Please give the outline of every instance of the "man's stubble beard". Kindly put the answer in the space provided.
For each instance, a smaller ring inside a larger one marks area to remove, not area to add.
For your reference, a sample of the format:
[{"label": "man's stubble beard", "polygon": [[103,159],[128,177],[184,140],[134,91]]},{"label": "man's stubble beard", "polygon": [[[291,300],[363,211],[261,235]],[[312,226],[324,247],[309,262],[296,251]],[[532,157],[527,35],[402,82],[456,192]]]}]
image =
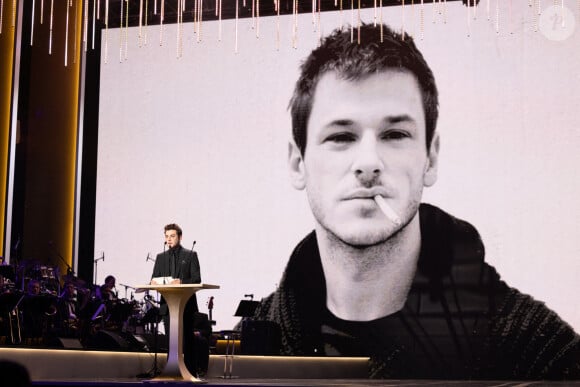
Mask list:
[{"label": "man's stubble beard", "polygon": [[[385,263],[385,257],[394,254],[396,255],[403,241],[407,236],[410,231],[410,225],[418,215],[418,211],[420,204],[419,200],[414,199],[411,203],[408,204],[405,210],[400,216],[403,222],[400,226],[396,226],[386,219],[385,223],[391,230],[383,234],[383,231],[374,233],[375,235],[358,238],[344,237],[339,235],[340,231],[337,232],[332,229],[337,227],[328,226],[324,218],[321,220],[315,215],[316,226],[316,230],[319,234],[318,239],[326,241],[326,250],[330,256],[325,258],[332,259],[335,263],[351,267],[351,265],[356,265],[363,272],[369,271],[376,267]],[[357,262],[341,262],[345,256],[351,256],[353,255],[357,256]],[[373,240],[377,241],[373,243],[361,243],[362,239]],[[313,215],[317,210],[313,208]]]}]

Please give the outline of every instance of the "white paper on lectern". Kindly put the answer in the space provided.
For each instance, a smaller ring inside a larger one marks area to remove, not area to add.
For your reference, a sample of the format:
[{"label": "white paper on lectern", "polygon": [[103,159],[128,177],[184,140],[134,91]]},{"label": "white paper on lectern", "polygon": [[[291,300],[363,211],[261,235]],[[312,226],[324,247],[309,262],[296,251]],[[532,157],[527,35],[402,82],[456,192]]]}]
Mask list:
[{"label": "white paper on lectern", "polygon": [[154,277],[152,278],[152,282],[155,284],[163,284],[161,285],[167,284],[171,284],[171,283],[174,279],[174,278],[170,276],[166,276],[164,277]]}]

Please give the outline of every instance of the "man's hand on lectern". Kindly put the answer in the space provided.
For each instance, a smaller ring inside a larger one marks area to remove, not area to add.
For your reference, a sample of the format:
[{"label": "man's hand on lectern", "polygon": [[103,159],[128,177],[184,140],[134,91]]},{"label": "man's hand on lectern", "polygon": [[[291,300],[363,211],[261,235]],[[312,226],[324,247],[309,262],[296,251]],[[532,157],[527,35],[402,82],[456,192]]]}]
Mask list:
[{"label": "man's hand on lectern", "polygon": [[179,278],[175,278],[169,283],[172,284],[181,284],[181,280]]}]

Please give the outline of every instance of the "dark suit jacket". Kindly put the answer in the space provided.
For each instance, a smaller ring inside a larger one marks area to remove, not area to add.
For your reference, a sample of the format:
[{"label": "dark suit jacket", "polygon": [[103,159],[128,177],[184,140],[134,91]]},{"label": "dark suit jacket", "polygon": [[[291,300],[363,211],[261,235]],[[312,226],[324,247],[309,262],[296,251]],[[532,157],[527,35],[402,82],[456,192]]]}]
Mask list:
[{"label": "dark suit jacket", "polygon": [[[180,245],[175,248],[167,250],[162,253],[157,254],[153,270],[152,277],[160,277],[171,276],[171,255],[175,253],[176,259],[176,274],[173,278],[179,278],[182,284],[188,284],[201,283],[200,267],[197,252],[186,249]],[[195,293],[189,301],[185,313],[187,314],[194,313],[198,311]],[[163,302],[160,308],[160,314],[163,315],[167,314],[167,305]]]},{"label": "dark suit jacket", "polygon": [[163,277],[171,275],[170,260],[172,254],[175,253],[176,258],[176,268],[177,272],[174,278],[179,278],[183,284],[201,283],[200,267],[197,253],[194,251],[186,249],[180,245],[175,248],[166,251],[157,255],[153,271],[152,277]]}]

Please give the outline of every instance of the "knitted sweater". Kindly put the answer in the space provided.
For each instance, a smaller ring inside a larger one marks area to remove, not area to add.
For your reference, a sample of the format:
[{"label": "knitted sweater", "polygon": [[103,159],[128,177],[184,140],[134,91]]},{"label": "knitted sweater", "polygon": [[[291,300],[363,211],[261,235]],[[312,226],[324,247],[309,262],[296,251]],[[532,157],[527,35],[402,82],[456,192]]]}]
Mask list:
[{"label": "knitted sweater", "polygon": [[344,355],[370,357],[369,377],[378,378],[414,378],[575,379],[580,377],[580,338],[573,329],[542,303],[506,285],[499,277],[494,268],[484,262],[484,247],[478,232],[468,223],[453,217],[432,205],[422,204],[419,211],[421,228],[422,246],[415,277],[403,309],[395,314],[370,322],[347,322],[334,317],[326,308],[326,288],[315,232],[310,233],[294,249],[277,291],[262,300],[254,319],[274,322],[279,326],[281,335],[280,355]]}]

